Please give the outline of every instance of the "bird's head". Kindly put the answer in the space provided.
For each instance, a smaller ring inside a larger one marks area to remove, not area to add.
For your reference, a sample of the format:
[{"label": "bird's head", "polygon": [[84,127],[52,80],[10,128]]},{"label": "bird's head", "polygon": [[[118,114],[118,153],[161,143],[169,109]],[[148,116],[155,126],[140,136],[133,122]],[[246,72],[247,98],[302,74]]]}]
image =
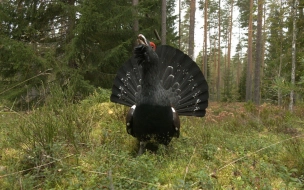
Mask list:
[{"label": "bird's head", "polygon": [[[135,58],[137,58],[137,61],[139,65],[143,65],[144,63],[154,63],[149,65],[158,65],[158,56],[155,51],[156,49],[156,47],[154,43],[147,40],[145,36],[141,34],[139,34],[137,38],[138,46],[135,47],[134,52]],[[146,65],[148,64],[144,64]]]},{"label": "bird's head", "polygon": [[146,39],[144,35],[140,34],[139,33],[137,40],[138,44],[141,45],[148,47],[151,47],[154,51],[156,50],[156,46],[155,43],[151,42]]}]

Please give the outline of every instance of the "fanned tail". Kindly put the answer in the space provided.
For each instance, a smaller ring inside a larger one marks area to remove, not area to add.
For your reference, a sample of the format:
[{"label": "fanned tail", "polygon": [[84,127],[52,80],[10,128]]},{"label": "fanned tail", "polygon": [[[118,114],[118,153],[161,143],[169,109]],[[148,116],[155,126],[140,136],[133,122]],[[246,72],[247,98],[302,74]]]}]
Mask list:
[{"label": "fanned tail", "polygon": [[[158,54],[160,67],[159,76],[162,82],[162,86],[167,90],[171,104],[175,109],[179,115],[204,117],[208,103],[209,94],[208,91],[208,85],[201,71],[195,62],[190,57],[179,50],[167,45],[157,47],[156,53]],[[140,94],[141,86],[141,66],[138,65],[138,60],[133,57],[123,64],[123,65],[118,71],[112,89],[111,101],[128,106],[136,105],[136,97],[139,92]]]},{"label": "fanned tail", "polygon": [[170,94],[170,100],[172,104],[175,108],[179,115],[204,117],[208,103],[209,94],[208,91],[208,85],[201,71],[197,65],[190,57],[179,50],[170,46],[159,46],[156,51],[159,57],[160,67],[160,71],[159,76],[162,80],[163,85],[165,89],[167,89]]}]

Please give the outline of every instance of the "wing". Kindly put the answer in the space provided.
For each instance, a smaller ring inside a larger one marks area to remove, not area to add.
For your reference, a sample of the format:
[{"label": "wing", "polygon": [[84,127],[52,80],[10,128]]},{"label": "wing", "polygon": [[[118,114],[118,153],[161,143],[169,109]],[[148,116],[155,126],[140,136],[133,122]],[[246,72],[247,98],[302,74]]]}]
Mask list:
[{"label": "wing", "polygon": [[178,138],[180,134],[180,122],[179,117],[174,108],[172,107],[171,107],[173,115],[173,126],[175,130],[175,132],[176,132],[174,136]]},{"label": "wing", "polygon": [[133,115],[136,107],[134,104],[129,110],[129,111],[126,117],[126,127],[127,133],[133,136],[134,136],[133,131]]}]

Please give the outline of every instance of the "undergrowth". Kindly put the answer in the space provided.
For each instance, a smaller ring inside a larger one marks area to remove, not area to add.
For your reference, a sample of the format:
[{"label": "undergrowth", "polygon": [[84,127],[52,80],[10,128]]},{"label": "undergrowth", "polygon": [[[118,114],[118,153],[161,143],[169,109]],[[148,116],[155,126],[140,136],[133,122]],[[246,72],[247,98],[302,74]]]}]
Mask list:
[{"label": "undergrowth", "polygon": [[160,145],[158,149],[148,151],[140,157],[136,157],[138,142],[131,136],[126,133],[124,117],[128,111],[126,107],[115,104],[109,102],[109,91],[100,89],[83,101],[76,102],[59,88],[54,88],[44,106],[25,112],[15,112],[13,108],[1,105],[0,120],[0,189],[302,189],[304,182],[304,146],[303,139],[304,107],[297,107],[294,113],[269,104],[258,106],[248,103],[211,103],[204,118],[186,117],[181,117],[181,135],[179,139],[174,138],[168,148]]}]

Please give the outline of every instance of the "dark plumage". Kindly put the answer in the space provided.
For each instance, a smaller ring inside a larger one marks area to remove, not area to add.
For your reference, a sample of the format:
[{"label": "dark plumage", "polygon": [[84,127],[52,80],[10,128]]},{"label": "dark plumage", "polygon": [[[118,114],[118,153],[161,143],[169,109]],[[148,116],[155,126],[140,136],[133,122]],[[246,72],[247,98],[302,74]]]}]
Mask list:
[{"label": "dark plumage", "polygon": [[139,45],[134,50],[134,56],[127,61],[119,70],[115,79],[112,90],[111,101],[131,107],[126,119],[127,131],[129,134],[137,138],[140,142],[139,155],[143,153],[146,142],[153,138],[161,144],[168,145],[173,137],[179,137],[180,130],[179,115],[204,117],[208,103],[208,85],[202,73],[194,61],[188,56],[179,50],[167,45],[157,47],[156,51],[153,50],[149,42],[143,35],[139,35],[138,38]]}]

